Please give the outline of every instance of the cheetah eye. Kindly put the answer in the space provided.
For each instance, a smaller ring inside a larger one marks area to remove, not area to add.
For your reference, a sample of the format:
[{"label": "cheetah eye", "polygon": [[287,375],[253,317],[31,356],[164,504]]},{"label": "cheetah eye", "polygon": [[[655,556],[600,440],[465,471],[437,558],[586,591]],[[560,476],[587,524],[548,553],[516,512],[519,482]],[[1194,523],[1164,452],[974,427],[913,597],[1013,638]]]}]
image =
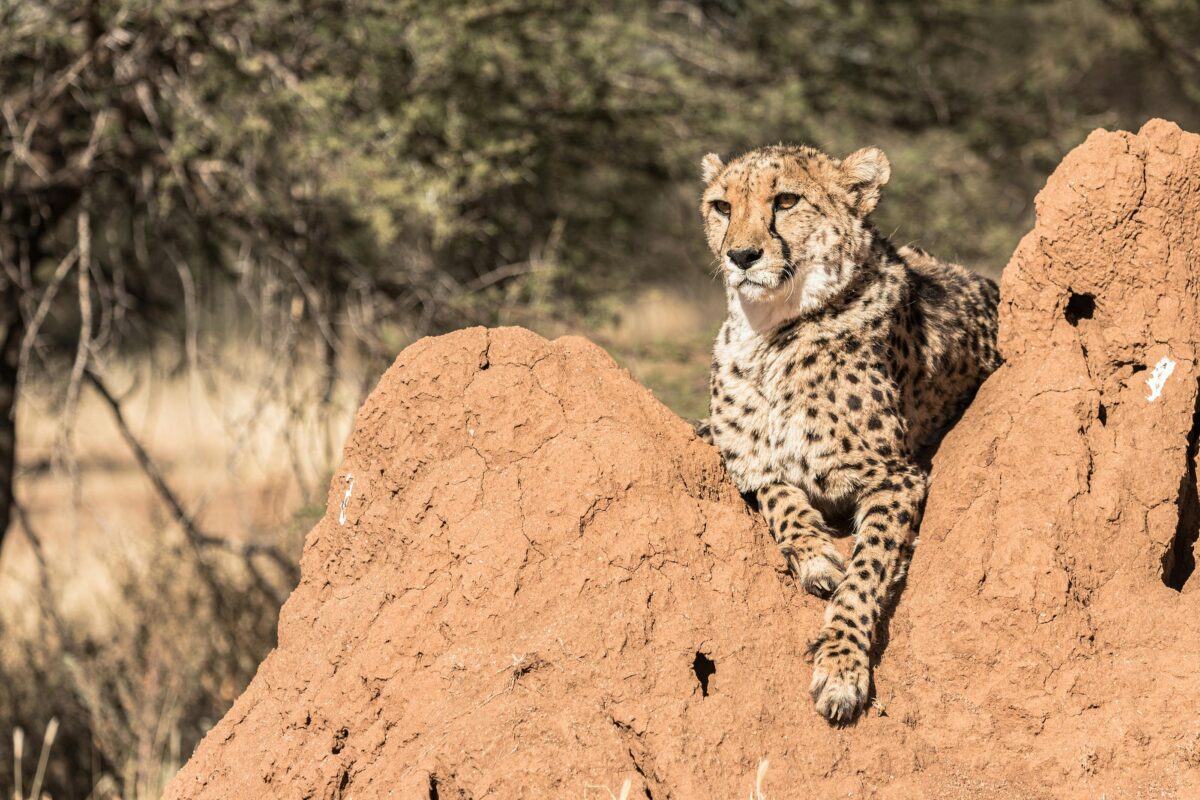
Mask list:
[{"label": "cheetah eye", "polygon": [[722,216],[728,216],[731,210],[731,206],[729,202],[722,200],[714,200],[711,205],[716,212]]},{"label": "cheetah eye", "polygon": [[781,193],[776,196],[774,202],[776,208],[782,210],[790,209],[797,205],[801,198],[797,195],[792,193]]}]

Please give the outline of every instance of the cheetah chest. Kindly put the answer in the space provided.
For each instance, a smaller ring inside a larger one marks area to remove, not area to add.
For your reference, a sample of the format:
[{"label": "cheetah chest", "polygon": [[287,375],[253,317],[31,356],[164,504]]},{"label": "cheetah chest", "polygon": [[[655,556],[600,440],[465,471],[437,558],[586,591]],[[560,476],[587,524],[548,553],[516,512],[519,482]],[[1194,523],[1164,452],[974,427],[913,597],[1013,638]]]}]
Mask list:
[{"label": "cheetah chest", "polygon": [[730,472],[742,491],[750,491],[779,481],[804,487],[814,494],[825,494],[841,460],[838,432],[843,420],[835,408],[832,380],[821,349],[811,342],[795,341],[784,347],[771,347],[757,337],[738,340],[733,336],[729,342],[720,342],[715,351],[711,415],[715,443],[721,449]]}]

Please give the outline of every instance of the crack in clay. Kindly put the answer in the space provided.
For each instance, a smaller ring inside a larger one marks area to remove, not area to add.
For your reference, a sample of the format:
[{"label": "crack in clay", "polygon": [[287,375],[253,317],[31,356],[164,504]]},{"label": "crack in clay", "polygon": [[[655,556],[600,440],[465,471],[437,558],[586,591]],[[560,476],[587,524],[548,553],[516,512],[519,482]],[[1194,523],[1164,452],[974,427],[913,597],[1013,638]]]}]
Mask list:
[{"label": "crack in clay", "polygon": [[[650,755],[645,746],[642,734],[634,730],[630,725],[610,716],[611,723],[619,732],[625,743],[629,757],[632,762],[636,772],[643,777],[643,790],[648,800],[654,800],[655,796],[652,792],[652,783],[654,789],[662,789],[661,782],[657,775]],[[661,798],[670,798],[670,793],[668,789]],[[648,769],[646,761],[651,761]]]}]

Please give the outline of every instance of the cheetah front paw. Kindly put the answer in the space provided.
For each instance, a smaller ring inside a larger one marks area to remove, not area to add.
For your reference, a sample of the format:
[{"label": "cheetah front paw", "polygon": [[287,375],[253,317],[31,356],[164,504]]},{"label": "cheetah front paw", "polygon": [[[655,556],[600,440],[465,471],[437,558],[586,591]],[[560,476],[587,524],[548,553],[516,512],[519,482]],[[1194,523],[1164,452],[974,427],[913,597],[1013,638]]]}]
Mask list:
[{"label": "cheetah front paw", "polygon": [[808,651],[813,657],[813,670],[810,692],[818,712],[830,722],[839,725],[848,723],[855,719],[867,702],[869,686],[869,669],[865,654],[845,640],[836,640],[823,631]]},{"label": "cheetah front paw", "polygon": [[841,555],[834,544],[827,542],[820,550],[805,552],[785,547],[784,553],[790,569],[805,590],[820,598],[829,598],[845,578],[845,568]]}]

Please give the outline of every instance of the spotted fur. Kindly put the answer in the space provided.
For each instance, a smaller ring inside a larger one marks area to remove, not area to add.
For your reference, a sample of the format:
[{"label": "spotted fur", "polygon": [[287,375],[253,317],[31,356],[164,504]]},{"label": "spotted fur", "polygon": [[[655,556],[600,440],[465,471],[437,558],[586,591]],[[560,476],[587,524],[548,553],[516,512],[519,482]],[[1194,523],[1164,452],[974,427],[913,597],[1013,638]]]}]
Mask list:
[{"label": "spotted fur", "polygon": [[[725,165],[712,153],[702,163],[706,184],[702,204],[707,239],[725,277],[729,312],[714,345],[709,419],[700,429],[719,449],[740,490],[754,496],[789,566],[806,590],[830,599],[823,626],[809,650],[814,664],[810,690],[818,711],[835,724],[854,719],[868,700],[870,654],[882,614],[908,565],[928,479],[915,457],[956,414],[999,361],[996,345],[998,290],[993,282],[913,248],[896,248],[868,221],[891,171],[883,151],[867,147],[840,161],[810,148],[778,146],[753,151]],[[848,566],[837,551],[827,517],[847,513],[854,521],[855,541]]]}]

